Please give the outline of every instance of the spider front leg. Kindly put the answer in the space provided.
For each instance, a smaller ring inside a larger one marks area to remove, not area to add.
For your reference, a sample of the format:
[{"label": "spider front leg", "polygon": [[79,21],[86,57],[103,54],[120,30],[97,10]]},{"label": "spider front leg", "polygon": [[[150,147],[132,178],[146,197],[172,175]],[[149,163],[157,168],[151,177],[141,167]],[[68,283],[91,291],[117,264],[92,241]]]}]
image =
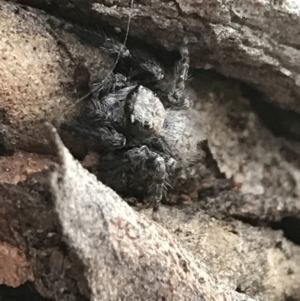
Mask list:
[{"label": "spider front leg", "polygon": [[132,148],[125,153],[123,158],[119,158],[119,160],[115,158],[112,160],[107,160],[101,164],[101,169],[106,171],[113,170],[118,166],[119,170],[126,171],[130,170],[134,171],[136,170],[142,173],[143,177],[149,179],[149,175],[153,183],[151,186],[153,194],[152,197],[154,198],[153,203],[153,218],[157,218],[155,216],[159,208],[160,201],[162,200],[166,182],[167,178],[167,167],[165,161],[162,156],[152,151],[150,151],[146,145],[142,145],[144,146]]},{"label": "spider front leg", "polygon": [[166,166],[165,162],[163,158],[157,154],[153,153],[155,155],[148,162],[152,165],[153,171],[154,188],[155,186],[153,198],[154,196],[153,211],[153,215],[156,215],[159,209],[159,206],[161,201],[163,197],[163,193],[165,188],[165,183],[167,175],[166,170]]},{"label": "spider front leg", "polygon": [[121,41],[115,36],[106,34],[103,30],[97,29],[99,30],[94,30],[90,28],[86,28],[64,21],[58,19],[54,17],[50,17],[47,21],[54,28],[61,28],[65,31],[75,35],[80,42],[86,43],[100,49],[105,52],[112,55],[123,57],[130,57],[130,51],[126,46],[123,41]]},{"label": "spider front leg", "polygon": [[172,92],[168,95],[169,106],[176,109],[180,109],[187,108],[191,106],[190,100],[184,97],[183,93],[185,89],[185,85],[188,78],[188,73],[190,65],[189,51],[187,45],[187,40],[184,40],[184,42],[180,49],[181,58],[177,64],[175,68],[175,77],[174,84]]},{"label": "spider front leg", "polygon": [[173,95],[175,99],[179,99],[182,95],[185,88],[185,84],[188,78],[188,73],[190,65],[189,51],[186,43],[185,41],[183,45],[182,45],[180,50],[181,58],[177,64],[175,70],[175,81],[174,86]]},{"label": "spider front leg", "polygon": [[113,93],[119,89],[121,89],[127,86],[128,86],[128,81],[127,77],[119,73],[111,73],[103,79],[101,74],[100,75],[93,79],[90,83],[90,87],[91,93],[94,99],[101,100],[101,98],[109,94],[109,93]]},{"label": "spider front leg", "polygon": [[132,59],[134,62],[143,72],[136,72],[135,77],[133,72],[132,76],[133,74],[133,79],[137,77],[139,80],[143,82],[143,84],[147,85],[147,83],[152,84],[161,80],[164,78],[164,72],[163,68],[157,60],[149,53],[140,49],[131,49]]},{"label": "spider front leg", "polygon": [[164,78],[164,71],[162,66],[146,49],[140,49],[134,48],[130,50],[130,56],[126,57],[122,57],[119,62],[115,69],[115,72],[119,72],[127,75],[131,82],[138,82],[147,87],[151,86]]},{"label": "spider front leg", "polygon": [[134,177],[149,180],[153,183],[150,186],[151,197],[153,197],[153,218],[156,219],[157,212],[159,209],[159,205],[164,193],[168,177],[168,171],[172,169],[174,165],[174,160],[170,159],[166,163],[163,157],[157,153],[150,150],[147,146],[143,145],[144,146],[131,148],[125,152],[103,158],[100,162],[99,170],[103,172],[110,172],[115,174],[133,172]]},{"label": "spider front leg", "polygon": [[82,118],[74,121],[72,125],[68,126],[69,130],[75,135],[81,137],[87,144],[89,149],[95,151],[105,151],[109,150],[113,151],[114,150],[123,148],[126,143],[126,137],[108,124],[110,123],[104,124],[104,122],[100,125],[96,123],[90,123],[86,118]]},{"label": "spider front leg", "polygon": [[157,153],[149,150],[147,146],[141,146],[143,147],[133,149],[128,151],[128,155],[130,160],[134,166],[138,167],[140,165],[142,168],[143,173],[149,173],[152,178],[153,182],[152,186],[153,198],[154,198],[153,203],[153,219],[157,220],[157,211],[158,213],[160,203],[163,197],[164,189],[165,191],[166,181],[168,176],[166,163],[163,157]]}]

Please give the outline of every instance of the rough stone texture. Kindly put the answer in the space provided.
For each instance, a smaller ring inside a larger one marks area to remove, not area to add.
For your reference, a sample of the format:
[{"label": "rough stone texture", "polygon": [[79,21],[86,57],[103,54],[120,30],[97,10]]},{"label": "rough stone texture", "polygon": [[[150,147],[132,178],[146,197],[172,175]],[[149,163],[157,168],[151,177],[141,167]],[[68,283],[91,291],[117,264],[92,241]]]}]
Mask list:
[{"label": "rough stone texture", "polygon": [[42,0],[20,0],[19,2],[43,8],[54,14],[59,14],[75,22],[88,23],[88,19],[92,17],[94,21],[99,20],[105,19],[115,26],[126,28],[129,14],[131,17],[130,33],[142,39],[146,36],[148,42],[156,44],[158,43],[170,50],[178,48],[184,36],[189,36],[191,42],[190,47],[194,65],[201,67],[209,65],[225,75],[249,82],[267,94],[277,104],[300,111],[298,98],[300,93],[300,82],[298,74],[300,57],[299,46],[300,5],[298,1],[292,0],[275,1],[271,0],[230,0],[226,1],[216,0],[205,0],[201,1],[189,0],[171,0],[167,1],[153,0],[134,0],[132,9],[130,0],[89,0],[85,1],[81,0],[46,1]]},{"label": "rough stone texture", "polygon": [[[29,143],[30,151],[35,151],[43,140],[46,144],[44,151],[52,150],[41,135],[39,123],[41,119],[54,120],[59,124],[71,117],[76,97],[70,91],[70,87],[75,88],[73,73],[82,61],[88,68],[92,76],[104,70],[109,70],[109,59],[96,49],[79,43],[73,36],[57,29],[55,30],[46,25],[47,15],[33,10],[29,12],[1,1],[4,31],[2,47],[6,59],[2,61],[3,67],[1,68],[2,84],[0,91],[3,95],[0,104],[1,109],[5,111],[7,122],[2,122],[2,131],[15,131],[16,135],[10,136],[11,143],[18,141],[17,149]],[[282,142],[275,138],[263,127],[246,99],[242,97],[237,83],[194,74],[194,80],[190,83],[194,88],[194,97],[198,98],[193,118],[199,132],[205,132],[203,139],[207,139],[209,149],[217,163],[219,173],[224,173],[227,178],[233,178],[234,182],[241,183],[240,191],[244,194],[251,194],[244,203],[236,193],[221,196],[230,202],[241,208],[245,205],[256,218],[272,220],[271,216],[276,216],[275,220],[278,221],[288,214],[298,216],[299,209],[296,201],[299,196],[298,178],[300,165],[296,156],[288,149],[282,147]],[[205,158],[198,163],[199,170],[191,176],[199,181],[212,182],[216,177],[212,173],[211,168],[205,169]],[[183,180],[192,177],[185,172],[180,176]],[[251,195],[263,196],[263,201],[257,202],[258,198]],[[7,19],[14,19],[12,26],[8,24]],[[35,85],[29,84],[28,79],[34,82],[40,82]],[[74,139],[69,144],[81,144]],[[263,209],[258,205],[254,208],[253,203],[262,204]],[[225,206],[221,199],[221,207]],[[228,89],[230,85],[236,88]],[[23,91],[24,96],[17,91]],[[9,46],[5,43],[9,39]],[[65,143],[68,138],[63,137]]]},{"label": "rough stone texture", "polygon": [[[194,79],[190,83],[197,98],[194,108],[195,129],[202,132],[206,142],[198,159],[193,165],[178,172],[171,183],[175,190],[170,190],[169,202],[174,203],[190,201],[199,202],[199,206],[212,216],[222,219],[232,217],[248,221],[257,224],[269,225],[273,223],[281,223],[282,219],[296,218],[300,217],[299,196],[299,173],[300,169],[298,143],[283,136],[277,137],[267,128],[252,107],[251,100],[243,96],[241,84],[210,72],[194,72]],[[295,237],[299,236],[299,230],[295,226]],[[275,120],[278,125],[283,120]]]},{"label": "rough stone texture", "polygon": [[[109,189],[96,181],[76,164],[62,146],[63,170],[56,170],[56,176],[61,177],[62,183],[52,182],[55,196],[75,196],[64,203],[57,203],[63,228],[87,267],[92,267],[88,277],[94,299],[101,294],[115,294],[114,290],[98,291],[99,263],[105,266],[107,280],[113,271],[117,271],[114,287],[125,294],[121,272],[132,277],[134,269],[127,268],[123,262],[130,262],[138,273],[140,267],[156,266],[153,275],[158,277],[160,271],[179,271],[183,276],[170,284],[188,290],[193,295],[193,289],[206,296],[206,300],[240,300],[241,296],[236,291],[244,292],[259,300],[299,300],[299,248],[285,239],[280,231],[258,227],[262,225],[282,228],[285,220],[288,229],[284,229],[284,234],[294,241],[299,243],[299,168],[297,143],[282,137],[278,139],[265,127],[251,106],[251,100],[241,96],[239,85],[233,81],[217,78],[206,72],[195,73],[191,91],[197,99],[193,119],[206,140],[197,163],[180,172],[173,184],[175,189],[169,200],[183,203],[181,210],[162,207],[163,226],[158,226],[132,210]],[[74,92],[79,77],[72,75],[82,69],[82,61],[94,76],[103,66],[103,71],[109,69],[111,61],[97,50],[81,44],[71,35],[49,27],[46,23],[47,16],[40,12],[23,8],[11,3],[0,1],[0,22],[3,32],[0,38],[0,48],[5,57],[0,63],[0,95],[1,141],[6,134],[15,145],[15,149],[28,147],[30,151],[42,151],[36,147],[45,142],[44,151],[55,151],[55,147],[44,140],[39,131],[42,119],[54,120],[58,125],[73,114]],[[60,222],[53,210],[53,204],[48,182],[49,172],[45,171],[34,176],[27,175],[49,167],[52,158],[33,154],[18,152],[12,157],[3,157],[0,162],[1,173],[0,198],[0,241],[24,252],[30,266],[36,289],[45,297],[71,301],[89,299],[90,293],[83,275],[83,264],[62,239]],[[231,27],[220,23],[226,16],[226,5],[239,5],[243,2],[228,2],[222,7],[224,14],[218,15],[219,6],[213,8],[215,1],[209,1],[212,6],[200,19],[195,15],[189,15],[190,23],[184,27],[195,26],[196,34],[201,19],[203,39],[190,47],[195,62],[212,62],[219,71],[225,66],[239,77],[244,69],[274,94],[290,88],[292,76],[288,75],[280,82],[283,74],[271,68],[273,61],[263,65],[256,65],[264,56],[253,56],[254,67],[244,66],[250,52],[243,51],[243,56],[237,54],[239,39],[230,41],[230,35],[221,35]],[[155,11],[155,0],[151,9],[152,22],[144,8],[147,1],[140,1],[134,11],[131,33],[142,36],[141,30],[148,35],[149,41],[159,41],[170,49],[177,48],[182,37],[182,27],[178,26],[187,15],[177,13],[176,18],[165,18],[165,27],[155,31],[157,36],[152,35],[153,26],[162,25],[163,14],[173,15],[181,6],[187,11],[188,0],[178,7],[167,6],[171,2],[158,2],[166,8]],[[74,1],[74,10],[60,10],[68,1],[50,2],[49,9],[79,21],[77,6],[84,7],[88,17],[88,1]],[[174,250],[181,252],[190,264],[191,276],[184,272],[185,266],[179,264]],[[127,15],[127,8],[101,6],[104,12]],[[251,223],[257,227],[234,220],[219,223],[202,212],[220,219],[237,218]],[[19,283],[32,279],[30,274],[13,275],[11,279]],[[203,284],[196,280],[187,288],[183,280],[195,277],[203,274]],[[132,286],[139,295],[139,284],[150,279],[133,278]],[[268,88],[269,78],[262,80],[259,71],[272,73],[272,88]],[[68,216],[69,202],[74,202],[73,210],[85,210],[79,215]],[[288,95],[285,99],[289,108],[298,109],[295,100]],[[82,222],[86,215],[87,220],[80,224],[83,228],[65,226],[76,220]],[[136,254],[143,251],[156,255],[149,258],[137,258]],[[99,206],[95,210],[86,206],[76,207],[77,201]],[[170,257],[159,257],[155,251],[168,251],[171,247]],[[207,8],[208,2],[203,0],[201,7],[191,6],[190,11]],[[282,28],[288,25],[284,13],[281,19],[277,17],[273,23],[284,22]],[[92,170],[96,159],[83,163]],[[146,18],[136,17],[143,8]],[[98,249],[110,253],[104,259]],[[149,243],[166,240],[158,247]],[[203,41],[212,53],[205,53]],[[128,21],[126,16],[114,24]],[[168,293],[169,286],[166,291],[157,289],[160,294]],[[148,247],[145,251],[140,247],[142,242]],[[219,28],[220,35],[210,34]],[[290,33],[281,38],[284,44]],[[288,235],[289,231],[295,231],[293,238]],[[79,172],[74,179],[73,168]],[[94,193],[92,198],[87,198],[95,190],[100,196]],[[236,28],[231,28],[230,32],[236,33]],[[297,89],[297,82],[290,90]],[[266,36],[271,29],[265,28]],[[139,238],[133,237],[137,233],[141,234]],[[278,59],[283,61],[283,52]],[[113,211],[116,217],[108,216]],[[247,35],[241,30],[239,35]],[[278,35],[274,33],[274,42]]]},{"label": "rough stone texture", "polygon": [[[151,211],[135,212],[113,191],[96,180],[95,176],[87,172],[69,153],[56,136],[61,164],[53,163],[55,172],[46,171],[29,176],[27,180],[16,185],[10,184],[1,184],[0,202],[2,210],[0,218],[1,226],[1,241],[16,247],[25,253],[34,276],[34,285],[43,296],[57,300],[82,300],[89,297],[89,290],[84,280],[82,264],[75,255],[74,250],[83,261],[93,300],[116,300],[116,295],[122,300],[132,300],[133,296],[145,300],[149,293],[149,300],[157,300],[159,296],[165,296],[167,300],[252,300],[236,292],[244,292],[257,300],[282,300],[286,298],[300,299],[299,276],[299,248],[284,238],[281,231],[252,227],[237,221],[227,222],[217,221],[205,214],[196,203],[180,209],[167,207],[161,207],[163,219],[161,226],[153,222],[144,215],[151,216]],[[66,236],[66,241],[61,234],[61,225]],[[51,194],[48,183],[49,174],[51,179]],[[74,248],[72,252],[65,242]]]},{"label": "rough stone texture", "polygon": [[[163,226],[173,234],[181,244],[185,248],[191,251],[195,257],[208,266],[214,275],[218,275],[219,279],[227,286],[233,289],[247,294],[260,300],[283,300],[292,295],[297,301],[300,296],[300,288],[297,282],[300,276],[300,268],[293,264],[300,259],[299,247],[292,244],[283,237],[282,231],[274,231],[270,229],[251,227],[233,219],[231,222],[218,221],[205,214],[200,209],[197,203],[184,206],[180,208],[172,208],[162,207]],[[151,218],[151,210],[141,211]]]},{"label": "rough stone texture", "polygon": [[134,212],[116,193],[96,180],[95,176],[89,173],[77,162],[72,157],[69,152],[63,145],[53,128],[53,134],[62,164],[61,169],[53,173],[51,179],[51,184],[56,200],[56,209],[62,225],[64,233],[69,239],[71,244],[83,260],[89,271],[88,279],[92,292],[92,300],[134,300],[138,299],[149,300],[217,300],[242,300],[247,298],[227,288],[212,275],[202,261],[195,261],[187,251],[183,249],[163,227]]},{"label": "rough stone texture", "polygon": [[52,164],[54,158],[49,157],[45,155],[38,154],[32,153],[16,152],[11,156],[6,156],[0,157],[0,183],[6,183],[17,184],[18,182],[25,181],[27,177],[31,174],[44,170],[48,166]]},{"label": "rough stone texture", "polygon": [[[7,265],[6,269],[10,271],[10,278],[15,280],[21,284],[25,280],[33,281],[36,289],[44,297],[57,300],[70,301],[82,301],[88,299],[89,295],[89,290],[83,272],[83,266],[76,254],[69,249],[62,237],[60,224],[56,215],[53,209],[53,203],[48,183],[49,171],[45,171],[29,176],[27,180],[17,184],[1,183],[0,186],[0,240],[2,245],[9,245],[17,250],[20,254],[24,253],[27,260],[27,268],[30,272],[26,278],[20,272],[24,265],[21,261],[15,268],[12,262],[6,261]],[[7,286],[14,284],[6,282]],[[11,260],[14,258],[11,253]]]},{"label": "rough stone texture", "polygon": [[[300,216],[299,198],[300,194],[299,185],[299,159],[298,155],[291,146],[298,144],[283,137],[275,137],[272,132],[265,127],[261,120],[252,108],[250,100],[242,96],[240,85],[232,81],[203,73],[196,73],[191,84],[197,93],[199,101],[196,105],[199,114],[204,121],[201,128],[205,132],[209,150],[215,160],[219,170],[227,178],[232,178],[234,183],[239,186],[238,191],[224,192],[219,198],[207,202],[219,212],[231,215],[237,214],[235,208],[240,207],[238,211],[245,216],[246,212],[261,220],[278,221],[285,216]],[[204,173],[201,170],[198,174]],[[203,170],[202,166],[198,167]]]},{"label": "rough stone texture", "polygon": [[29,265],[23,252],[22,252],[17,248],[10,245],[4,242],[0,244],[0,284],[4,284],[13,287],[17,287],[27,281],[34,281],[33,276]]},{"label": "rough stone texture", "polygon": [[1,123],[0,133],[4,138],[6,147],[25,149],[30,151],[49,152],[49,147],[45,138],[41,121],[45,119],[55,121],[58,125],[70,118],[76,109],[76,97],[74,91],[75,87],[73,75],[76,67],[80,64],[85,64],[92,73],[102,68],[110,66],[110,59],[95,49],[85,50],[76,39],[69,35],[64,35],[63,44],[58,32],[53,31],[46,23],[42,14],[31,12],[20,7],[1,1],[0,6],[0,25],[1,29],[0,46],[1,59],[0,64],[0,106],[1,110],[0,119]]},{"label": "rough stone texture", "polygon": [[[198,190],[203,186],[217,186],[222,174],[228,179],[232,179],[243,195],[235,191],[221,194],[219,198],[203,203],[203,208],[212,211],[214,215],[221,214],[251,218],[251,219],[280,222],[283,217],[290,216],[299,217],[298,199],[299,195],[299,162],[298,158],[299,148],[294,141],[288,141],[277,139],[263,126],[246,99],[242,97],[238,85],[233,81],[224,80],[194,73],[194,80],[191,84],[197,99],[193,120],[199,131],[204,132],[203,138],[207,140],[209,150],[217,164],[218,174],[216,175],[211,168],[205,168],[207,156],[200,160],[196,167],[183,171],[177,180],[183,182],[189,178],[196,179],[197,184],[193,191]],[[13,37],[13,28],[20,28],[19,32],[28,34],[23,45],[22,39],[10,38],[11,49],[7,49],[6,43],[2,43],[3,50],[6,55],[9,68],[16,68],[10,72],[2,71],[2,75],[25,74],[41,82],[41,72],[36,74],[34,70],[44,70],[44,86],[28,85],[27,78],[23,76],[18,79],[3,77],[3,87],[11,93],[16,93],[15,86],[11,86],[11,82],[18,83],[19,89],[26,91],[26,108],[19,95],[2,98],[4,109],[11,125],[4,124],[4,131],[18,128],[17,134],[24,138],[25,142],[30,144],[30,151],[34,151],[33,145],[43,140],[42,136],[38,130],[38,122],[43,118],[50,120],[55,119],[59,124],[71,116],[75,97],[69,94],[70,90],[61,88],[66,81],[75,89],[73,74],[78,64],[84,62],[92,76],[108,68],[110,60],[96,49],[79,43],[73,36],[59,30],[51,28],[45,24],[48,17],[39,11],[28,12],[1,2],[4,23],[11,16],[16,24],[11,27],[5,24],[5,34],[3,40]],[[141,28],[151,37],[151,29],[146,18],[138,18],[139,11],[145,10],[146,1],[134,7],[130,32],[138,35]],[[205,10],[207,5],[204,0],[200,6],[187,9],[188,2],[180,6],[184,13],[171,20],[177,25],[194,9]],[[157,2],[153,2],[152,8],[155,12],[150,16],[161,15],[152,25],[161,24],[163,14],[175,13],[175,7],[171,5],[168,10],[156,10]],[[214,22],[221,22],[229,13],[225,5],[222,9],[222,14],[217,13],[220,6],[216,6],[213,17]],[[76,7],[88,6],[88,2],[74,1],[74,9],[68,18],[79,17]],[[284,119],[292,131],[299,133],[300,126],[296,115],[294,123],[289,124],[289,115]],[[26,51],[31,36],[33,45],[40,44],[38,55],[33,51]],[[112,6],[104,11],[119,13],[126,14],[126,8],[122,9],[118,6]],[[171,42],[172,33],[167,39],[167,27],[161,32],[157,30],[157,39],[164,31],[165,43]],[[208,22],[210,15],[208,9],[205,14],[198,13],[204,18],[197,19]],[[34,22],[41,34],[29,34]],[[16,56],[11,48],[27,54],[26,58]],[[58,91],[62,97],[53,97],[53,91]],[[69,144],[78,145],[80,141],[74,139]],[[183,189],[182,194],[191,194],[191,190]],[[142,19],[146,26],[136,27]],[[233,11],[238,12],[232,7],[240,5],[229,2]],[[46,77],[48,67],[52,71],[50,77]],[[67,2],[62,1],[56,4],[63,7]],[[278,13],[279,7],[274,6],[272,11]],[[216,28],[216,24],[209,23],[209,28]],[[29,65],[35,64],[36,68],[28,70]],[[42,93],[47,94],[48,98],[38,96]],[[12,141],[18,141],[18,136],[14,135]],[[190,48],[192,52],[196,44],[191,44]],[[36,136],[32,142],[31,131]],[[191,16],[191,24],[197,21]],[[176,44],[177,40],[175,36],[172,40]],[[31,110],[37,114],[27,114]],[[244,67],[241,60],[238,66]],[[263,65],[258,70],[265,70]],[[226,44],[227,38],[221,41]],[[42,1],[34,4],[42,5]],[[228,61],[224,57],[224,65]],[[20,58],[22,63],[16,64]],[[34,99],[40,103],[35,105]],[[51,149],[47,145],[45,151]],[[26,13],[26,19],[21,17]],[[229,55],[237,54],[232,51]],[[63,136],[65,143],[68,139]],[[173,33],[180,34],[180,30]],[[39,40],[39,36],[46,38]],[[274,22],[282,20],[277,18]],[[34,90],[28,90],[30,86]],[[298,150],[295,154],[295,146]],[[224,25],[224,30],[228,28]]]}]

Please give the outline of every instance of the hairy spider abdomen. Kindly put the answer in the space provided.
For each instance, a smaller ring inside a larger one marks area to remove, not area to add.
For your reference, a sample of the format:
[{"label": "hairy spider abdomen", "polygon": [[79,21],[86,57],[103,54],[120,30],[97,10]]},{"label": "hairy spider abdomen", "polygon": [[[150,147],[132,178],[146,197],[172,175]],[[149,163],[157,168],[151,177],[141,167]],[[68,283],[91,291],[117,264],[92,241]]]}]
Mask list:
[{"label": "hairy spider abdomen", "polygon": [[134,136],[140,136],[141,134],[144,136],[150,136],[159,134],[163,127],[165,119],[166,114],[165,109],[159,98],[149,89],[143,86],[139,85],[129,94],[126,100],[125,112],[126,116],[127,127],[130,133]]}]

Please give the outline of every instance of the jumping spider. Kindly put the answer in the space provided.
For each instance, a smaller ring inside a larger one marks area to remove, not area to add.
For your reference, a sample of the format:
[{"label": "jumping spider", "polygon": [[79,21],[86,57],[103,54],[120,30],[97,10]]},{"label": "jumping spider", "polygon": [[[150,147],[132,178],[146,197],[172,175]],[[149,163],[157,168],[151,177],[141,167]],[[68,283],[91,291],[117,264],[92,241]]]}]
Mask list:
[{"label": "jumping spider", "polygon": [[[82,108],[80,116],[73,125],[73,132],[85,139],[90,149],[100,153],[99,172],[108,176],[102,177],[105,183],[108,177],[112,179],[110,185],[118,191],[115,187],[122,182],[126,186],[137,188],[153,198],[153,216],[158,211],[160,203],[166,191],[170,174],[174,172],[176,164],[185,160],[184,155],[193,149],[194,145],[188,125],[189,119],[182,113],[191,106],[191,102],[184,96],[185,84],[188,78],[189,62],[189,54],[186,40],[180,49],[181,58],[177,63],[175,69],[175,76],[172,88],[168,91],[164,91],[159,84],[165,76],[162,66],[145,51],[138,49],[130,49],[124,48],[120,56],[120,62],[111,75],[99,84],[90,96],[82,102]],[[102,37],[102,49],[111,54],[115,54],[122,49],[122,45],[112,38]],[[83,39],[85,34],[81,32],[79,36]]]}]

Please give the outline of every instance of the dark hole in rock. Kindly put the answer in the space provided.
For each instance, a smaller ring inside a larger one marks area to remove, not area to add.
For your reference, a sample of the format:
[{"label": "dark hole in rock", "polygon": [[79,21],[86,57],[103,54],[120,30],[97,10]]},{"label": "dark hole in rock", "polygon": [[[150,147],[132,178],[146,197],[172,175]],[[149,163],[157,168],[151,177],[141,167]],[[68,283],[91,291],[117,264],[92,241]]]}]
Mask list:
[{"label": "dark hole in rock", "polygon": [[298,245],[300,245],[300,218],[295,217],[291,216],[285,216],[280,222],[276,223],[274,223],[271,225],[274,230],[279,230],[279,229],[283,230],[285,237],[291,241]]},{"label": "dark hole in rock", "polygon": [[10,149],[6,147],[4,143],[2,137],[1,139],[1,134],[0,137],[0,157],[3,156],[9,156],[13,155],[14,152],[13,149]]},{"label": "dark hole in rock", "polygon": [[34,301],[51,301],[54,299],[48,299],[41,296],[39,294],[35,289],[32,283],[28,282],[26,282],[26,283],[16,288],[9,287],[5,285],[0,285],[0,301],[29,301],[27,300]]},{"label": "dark hole in rock", "polygon": [[263,124],[272,132],[274,136],[279,137],[283,137],[290,140],[300,142],[300,113],[290,110],[281,108],[271,103],[264,94],[253,88],[245,84],[241,84],[241,90],[243,94],[249,101],[251,106],[256,113],[259,117]]},{"label": "dark hole in rock", "polygon": [[300,245],[300,219],[295,217],[286,217],[282,219],[281,223],[281,227],[286,237],[287,238],[297,244]]},{"label": "dark hole in rock", "polygon": [[291,296],[287,296],[289,297],[286,297],[284,301],[299,301],[298,297],[297,299]]},{"label": "dark hole in rock", "polygon": [[240,293],[244,293],[244,292],[239,284],[236,288],[236,292]]}]

